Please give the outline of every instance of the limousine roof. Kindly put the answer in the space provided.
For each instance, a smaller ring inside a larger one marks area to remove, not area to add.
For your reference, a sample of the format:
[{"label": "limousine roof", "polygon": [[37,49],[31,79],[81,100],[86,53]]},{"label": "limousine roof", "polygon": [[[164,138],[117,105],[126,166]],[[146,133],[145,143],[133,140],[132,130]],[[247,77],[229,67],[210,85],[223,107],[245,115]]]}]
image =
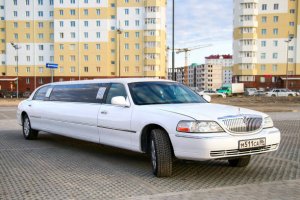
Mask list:
[{"label": "limousine roof", "polygon": [[124,84],[138,82],[155,82],[159,81],[168,82],[174,82],[174,81],[162,79],[152,78],[115,78],[111,79],[102,79],[84,80],[70,81],[56,82],[48,84],[50,85],[59,85],[74,84],[95,83],[122,83]]}]

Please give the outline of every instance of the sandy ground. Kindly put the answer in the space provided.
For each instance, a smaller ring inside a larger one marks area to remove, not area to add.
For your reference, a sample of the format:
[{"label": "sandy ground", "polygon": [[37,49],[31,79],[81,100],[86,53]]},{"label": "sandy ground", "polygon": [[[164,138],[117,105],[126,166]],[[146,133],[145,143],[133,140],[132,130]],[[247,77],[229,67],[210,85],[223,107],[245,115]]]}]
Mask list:
[{"label": "sandy ground", "polygon": [[[212,99],[212,103],[216,103],[236,106],[240,107],[244,107],[264,112],[300,112],[300,96],[296,97],[228,97],[224,99],[219,97],[213,97]],[[0,99],[0,106],[2,107],[13,106],[17,106],[19,102],[24,99],[16,100],[18,99]]]}]

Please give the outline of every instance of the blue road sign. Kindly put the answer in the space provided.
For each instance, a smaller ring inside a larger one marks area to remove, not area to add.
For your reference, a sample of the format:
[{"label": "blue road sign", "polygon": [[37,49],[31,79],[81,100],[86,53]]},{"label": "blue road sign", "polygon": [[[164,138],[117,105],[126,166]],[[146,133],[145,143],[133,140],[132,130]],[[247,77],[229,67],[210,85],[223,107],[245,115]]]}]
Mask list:
[{"label": "blue road sign", "polygon": [[46,63],[46,68],[49,68],[54,69],[58,68],[58,64],[52,63]]}]

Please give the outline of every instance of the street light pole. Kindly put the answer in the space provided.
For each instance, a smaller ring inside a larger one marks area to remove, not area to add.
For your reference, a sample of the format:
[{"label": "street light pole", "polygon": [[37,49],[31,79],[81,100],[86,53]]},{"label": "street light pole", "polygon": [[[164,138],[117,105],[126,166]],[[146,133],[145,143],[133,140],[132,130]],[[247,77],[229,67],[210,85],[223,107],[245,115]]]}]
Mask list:
[{"label": "street light pole", "polygon": [[289,37],[288,40],[284,41],[287,43],[287,56],[286,71],[286,85],[285,86],[287,90],[288,88],[288,72],[289,62],[288,58],[289,54],[289,43],[292,41],[293,37],[291,37],[287,36]]},{"label": "street light pole", "polygon": [[12,42],[11,43],[11,44],[16,51],[17,53],[16,68],[17,66],[16,71],[17,75],[16,88],[17,92],[16,90],[17,100],[19,97],[19,75],[18,71],[19,71],[18,67],[19,55],[18,51],[21,47],[18,45]]},{"label": "street light pole", "polygon": [[117,29],[118,39],[118,44],[119,48],[118,53],[119,60],[118,64],[119,70],[119,79],[121,76],[121,37],[122,31],[119,27],[119,29]]},{"label": "street light pole", "polygon": [[172,80],[175,80],[175,46],[174,48],[175,44],[175,38],[174,40],[175,33],[174,35],[175,27],[175,0],[173,0],[172,5]]}]

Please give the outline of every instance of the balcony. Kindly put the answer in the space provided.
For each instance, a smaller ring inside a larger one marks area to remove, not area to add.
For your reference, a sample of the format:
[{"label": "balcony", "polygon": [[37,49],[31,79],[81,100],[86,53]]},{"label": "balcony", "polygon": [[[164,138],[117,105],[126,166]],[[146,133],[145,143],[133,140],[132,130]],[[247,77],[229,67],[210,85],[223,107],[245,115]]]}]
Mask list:
[{"label": "balcony", "polygon": [[256,52],[258,50],[257,45],[241,45],[239,48],[240,51],[247,51]]},{"label": "balcony", "polygon": [[236,57],[235,63],[252,63],[256,64],[257,62],[257,57],[238,57],[237,59]]},{"label": "balcony", "polygon": [[242,9],[242,12],[241,10],[240,15],[258,15],[258,9],[257,8],[255,9],[244,9],[246,8]]},{"label": "balcony", "polygon": [[250,20],[252,21],[243,21],[237,22],[237,26],[240,27],[258,27],[258,21],[254,20]]},{"label": "balcony", "polygon": [[258,4],[259,0],[241,0],[240,3],[254,3]]},{"label": "balcony", "polygon": [[160,54],[161,52],[161,48],[155,47],[151,48],[149,47],[145,47],[144,49],[144,53],[155,53]]}]

